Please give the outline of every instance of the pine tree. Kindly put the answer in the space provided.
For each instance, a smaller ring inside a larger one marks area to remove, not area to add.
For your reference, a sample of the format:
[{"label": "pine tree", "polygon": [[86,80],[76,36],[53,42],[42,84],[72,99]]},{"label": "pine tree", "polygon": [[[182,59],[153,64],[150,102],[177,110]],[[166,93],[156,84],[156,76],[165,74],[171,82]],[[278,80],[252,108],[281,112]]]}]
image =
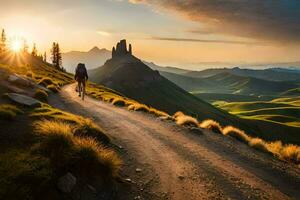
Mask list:
[{"label": "pine tree", "polygon": [[26,39],[23,39],[23,48],[22,46],[23,53],[28,53],[28,47],[29,49]]},{"label": "pine tree", "polygon": [[6,41],[7,37],[6,39],[6,34],[4,29],[2,29],[1,37],[0,44],[0,53],[6,51]]},{"label": "pine tree", "polygon": [[36,45],[34,42],[32,50],[31,55],[37,57],[38,53],[37,50]]},{"label": "pine tree", "polygon": [[62,56],[60,50],[59,44],[54,42],[52,46],[51,52],[52,56],[51,55],[52,61],[52,63],[54,67],[61,70],[62,69],[61,65],[62,67]]},{"label": "pine tree", "polygon": [[46,52],[44,52],[43,61],[46,62],[47,62],[47,56]]}]

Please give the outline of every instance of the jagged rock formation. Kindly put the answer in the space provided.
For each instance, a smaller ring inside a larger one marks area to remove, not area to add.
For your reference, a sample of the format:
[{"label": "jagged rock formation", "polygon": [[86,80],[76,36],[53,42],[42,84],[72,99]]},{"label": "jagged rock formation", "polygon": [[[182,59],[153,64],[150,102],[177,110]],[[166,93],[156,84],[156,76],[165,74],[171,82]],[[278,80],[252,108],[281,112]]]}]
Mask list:
[{"label": "jagged rock formation", "polygon": [[128,55],[132,55],[132,46],[133,45],[129,44],[129,48],[127,51],[127,43],[125,39],[121,40],[121,41],[117,43],[116,47],[113,47],[112,52],[112,58],[120,57]]}]

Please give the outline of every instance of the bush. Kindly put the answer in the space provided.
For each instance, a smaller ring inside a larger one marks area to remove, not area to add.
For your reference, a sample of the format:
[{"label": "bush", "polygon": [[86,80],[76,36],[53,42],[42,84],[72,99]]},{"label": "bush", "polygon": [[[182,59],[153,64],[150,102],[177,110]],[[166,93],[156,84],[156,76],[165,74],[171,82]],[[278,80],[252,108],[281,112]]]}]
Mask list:
[{"label": "bush", "polygon": [[217,122],[213,120],[207,119],[209,120],[204,120],[204,121],[200,123],[199,127],[206,129],[208,129],[216,133],[222,134],[222,129],[221,125]]},{"label": "bush", "polygon": [[37,100],[39,100],[43,102],[47,102],[48,95],[46,91],[39,89],[38,90],[37,89],[35,93],[34,96]]},{"label": "bush", "polygon": [[53,83],[55,82],[51,79],[47,77],[45,77],[41,79],[38,83],[38,84],[43,86],[46,87],[49,85],[55,84]]},{"label": "bush", "polygon": [[103,144],[107,145],[108,144],[110,143],[110,138],[105,134],[104,133],[101,128],[94,123],[93,122],[92,120],[88,119],[81,119],[75,127],[74,134],[75,136],[86,137],[90,137],[95,139]]},{"label": "bush", "polygon": [[57,87],[53,84],[49,85],[48,84],[47,89],[48,89],[55,93],[58,93],[59,92],[59,88]]}]

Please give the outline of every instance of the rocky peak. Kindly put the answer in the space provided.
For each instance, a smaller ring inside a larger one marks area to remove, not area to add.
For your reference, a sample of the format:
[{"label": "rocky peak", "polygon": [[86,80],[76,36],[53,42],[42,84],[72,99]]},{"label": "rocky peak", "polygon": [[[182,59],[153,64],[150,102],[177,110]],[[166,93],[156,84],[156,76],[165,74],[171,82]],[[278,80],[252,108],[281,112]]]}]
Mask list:
[{"label": "rocky peak", "polygon": [[117,43],[116,47],[113,47],[112,52],[112,58],[125,56],[128,55],[132,55],[132,46],[133,45],[129,44],[129,48],[127,51],[127,43],[125,39],[121,40],[121,41]]}]

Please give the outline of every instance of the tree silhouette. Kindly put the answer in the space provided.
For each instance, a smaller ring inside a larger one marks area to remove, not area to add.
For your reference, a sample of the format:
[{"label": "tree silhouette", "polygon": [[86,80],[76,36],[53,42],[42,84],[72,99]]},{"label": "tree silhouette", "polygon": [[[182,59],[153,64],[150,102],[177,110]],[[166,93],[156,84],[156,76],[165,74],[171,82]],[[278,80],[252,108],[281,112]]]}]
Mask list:
[{"label": "tree silhouette", "polygon": [[23,45],[22,49],[23,53],[28,53],[28,49],[29,47],[26,40],[27,39],[23,39]]},{"label": "tree silhouette", "polygon": [[36,45],[34,42],[32,50],[31,55],[37,57],[38,52],[36,46]]},{"label": "tree silhouette", "polygon": [[51,55],[52,61],[52,63],[55,68],[62,70],[62,57],[59,45],[58,43],[53,42],[52,48],[51,51],[52,57]]},{"label": "tree silhouette", "polygon": [[7,40],[5,31],[6,30],[2,29],[0,43],[0,53],[6,51],[6,40]]},{"label": "tree silhouette", "polygon": [[44,52],[43,61],[46,62],[47,62],[47,56],[46,52]]}]

